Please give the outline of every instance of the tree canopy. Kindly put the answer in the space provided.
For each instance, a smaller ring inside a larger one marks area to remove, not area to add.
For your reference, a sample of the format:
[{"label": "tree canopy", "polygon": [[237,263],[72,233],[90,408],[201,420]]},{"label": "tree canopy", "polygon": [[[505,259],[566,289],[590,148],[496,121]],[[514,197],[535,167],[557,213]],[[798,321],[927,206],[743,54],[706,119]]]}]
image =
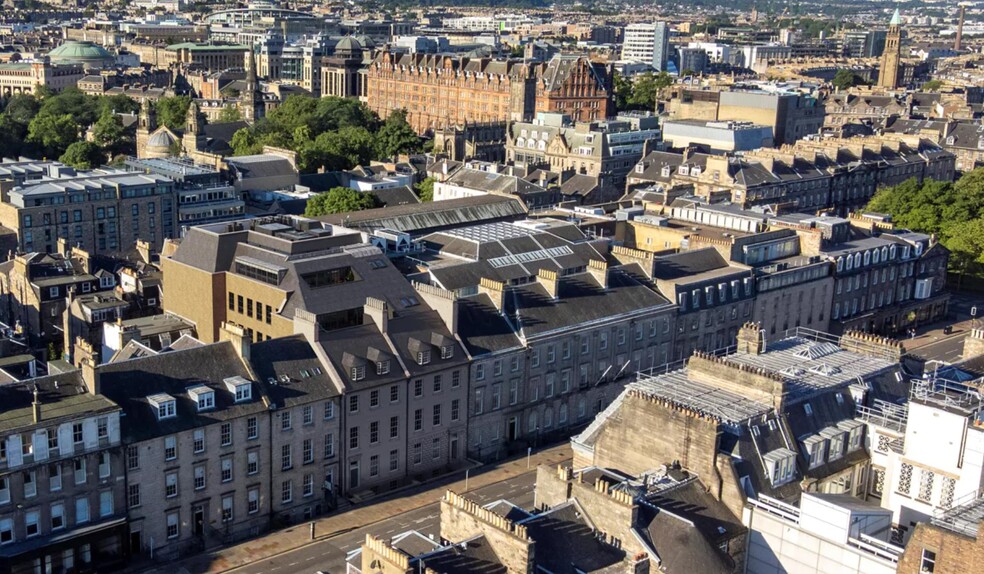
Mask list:
[{"label": "tree canopy", "polygon": [[312,217],[368,209],[377,206],[374,197],[346,187],[334,187],[326,192],[320,193],[307,200],[305,211],[305,216]]},{"label": "tree canopy", "polygon": [[894,222],[900,227],[937,235],[944,246],[951,250],[951,266],[962,273],[979,273],[983,270],[984,258],[984,168],[978,168],[965,174],[953,183],[928,179],[921,183],[912,178],[898,185],[884,188],[878,191],[867,206],[867,210],[891,214]]},{"label": "tree canopy", "polygon": [[857,86],[866,84],[865,80],[858,74],[850,70],[844,69],[839,69],[830,83],[835,87],[842,90]]},{"label": "tree canopy", "polygon": [[93,142],[85,141],[76,141],[68,146],[65,152],[60,156],[59,161],[76,168],[86,170],[91,169],[100,165],[104,162],[104,156],[101,147]]},{"label": "tree canopy", "polygon": [[433,201],[434,187],[435,179],[428,177],[415,185],[415,191],[422,202],[426,202]]},{"label": "tree canopy", "polygon": [[184,128],[188,112],[192,99],[188,96],[174,96],[159,98],[155,103],[158,123],[167,127],[172,130],[181,130]]},{"label": "tree canopy", "polygon": [[617,74],[614,81],[616,110],[641,110],[654,111],[657,103],[664,90],[673,84],[674,80],[672,76],[664,70],[658,73],[646,72],[632,79]]}]

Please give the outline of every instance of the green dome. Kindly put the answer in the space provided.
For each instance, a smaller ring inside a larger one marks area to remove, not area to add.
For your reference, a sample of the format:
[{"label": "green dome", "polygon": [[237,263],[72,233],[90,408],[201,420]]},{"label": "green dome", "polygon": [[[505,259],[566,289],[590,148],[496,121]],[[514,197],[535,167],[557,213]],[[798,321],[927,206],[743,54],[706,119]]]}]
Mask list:
[{"label": "green dome", "polygon": [[89,41],[68,41],[49,52],[48,56],[51,62],[57,64],[82,64],[87,67],[112,67],[116,58],[105,49]]}]

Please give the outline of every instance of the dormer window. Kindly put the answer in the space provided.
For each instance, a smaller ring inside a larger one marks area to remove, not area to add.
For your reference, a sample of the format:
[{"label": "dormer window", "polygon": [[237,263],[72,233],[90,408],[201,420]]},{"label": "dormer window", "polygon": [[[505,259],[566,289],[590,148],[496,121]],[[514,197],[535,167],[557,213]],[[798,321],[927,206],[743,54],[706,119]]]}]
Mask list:
[{"label": "dormer window", "polygon": [[198,385],[188,389],[188,394],[197,404],[197,409],[199,412],[213,409],[215,406],[215,394],[213,390],[204,385]]},{"label": "dormer window", "polygon": [[666,178],[670,177],[671,173],[671,168],[668,164],[661,169],[661,176],[665,178]]},{"label": "dormer window", "polygon": [[377,375],[384,375],[390,372],[390,360],[384,360],[376,362],[376,371]]},{"label": "dormer window", "polygon": [[158,420],[163,420],[177,416],[176,415],[176,403],[175,398],[167,394],[162,393],[160,394],[152,395],[147,398],[148,402],[157,410],[157,416]]},{"label": "dormer window", "polygon": [[228,391],[233,394],[237,403],[251,400],[251,392],[252,386],[251,382],[240,376],[237,376],[224,379],[224,382]]},{"label": "dormer window", "polygon": [[416,361],[418,365],[425,365],[430,363],[431,359],[431,350],[419,350],[416,355]]},{"label": "dormer window", "polygon": [[826,439],[819,435],[810,435],[802,439],[804,454],[808,459],[808,466],[812,469],[824,463],[825,459],[826,443]]},{"label": "dormer window", "polygon": [[853,419],[837,422],[837,428],[847,433],[847,453],[853,452],[861,448],[864,428],[864,423]]},{"label": "dormer window", "polygon": [[353,381],[359,381],[364,379],[366,375],[366,370],[364,364],[359,366],[355,366],[350,369],[350,376]]},{"label": "dormer window", "polygon": [[828,452],[828,460],[832,462],[842,457],[844,453],[844,431],[834,427],[829,427],[821,430],[820,435],[829,441]]},{"label": "dormer window", "polygon": [[765,462],[768,476],[773,486],[776,487],[787,483],[795,477],[796,464],[795,461],[796,453],[789,449],[784,448],[780,448],[766,453],[763,458]]},{"label": "dormer window", "polygon": [[454,346],[450,345],[446,345],[441,347],[441,359],[449,359],[453,357]]}]

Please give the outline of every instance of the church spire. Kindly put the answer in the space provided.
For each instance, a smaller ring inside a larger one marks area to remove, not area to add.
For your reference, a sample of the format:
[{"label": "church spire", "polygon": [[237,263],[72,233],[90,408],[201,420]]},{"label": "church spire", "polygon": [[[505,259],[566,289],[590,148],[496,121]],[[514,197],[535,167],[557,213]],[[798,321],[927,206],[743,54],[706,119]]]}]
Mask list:
[{"label": "church spire", "polygon": [[901,17],[897,7],[890,21],[886,37],[885,47],[881,58],[878,82],[879,87],[891,90],[898,88],[901,51]]},{"label": "church spire", "polygon": [[258,119],[258,106],[262,104],[256,70],[257,67],[253,47],[251,46],[247,53],[245,88],[240,97],[240,113],[243,119],[247,122],[252,123]]},{"label": "church spire", "polygon": [[189,106],[186,118],[186,134],[198,135],[204,132],[203,131],[201,113],[197,103],[192,102]]}]

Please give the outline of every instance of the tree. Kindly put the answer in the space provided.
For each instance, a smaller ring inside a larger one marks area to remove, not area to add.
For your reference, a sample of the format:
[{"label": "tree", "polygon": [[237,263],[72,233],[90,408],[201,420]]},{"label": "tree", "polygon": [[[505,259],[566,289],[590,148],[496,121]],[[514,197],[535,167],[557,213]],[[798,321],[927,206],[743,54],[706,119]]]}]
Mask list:
[{"label": "tree", "polygon": [[85,141],[78,141],[71,144],[61,156],[59,161],[79,169],[88,170],[103,164],[104,156],[100,147],[96,143]]},{"label": "tree", "polygon": [[415,185],[415,191],[422,202],[428,202],[433,201],[434,186],[435,180],[429,177]]},{"label": "tree", "polygon": [[312,217],[354,211],[358,211],[375,207],[375,199],[371,196],[346,187],[334,187],[326,192],[316,195],[308,200],[305,209],[305,216]]},{"label": "tree", "polygon": [[376,135],[376,154],[378,158],[390,158],[402,153],[412,153],[419,152],[422,147],[420,138],[406,120],[407,110],[393,110],[380,128]]},{"label": "tree", "polygon": [[836,73],[831,83],[836,88],[843,90],[867,83],[859,75],[852,71],[845,69],[839,69]]},{"label": "tree", "polygon": [[109,108],[104,108],[103,113],[99,119],[93,126],[93,138],[95,143],[100,146],[111,156],[122,153],[126,150],[129,139],[126,135],[120,116],[114,113]]},{"label": "tree", "polygon": [[104,114],[108,111],[120,114],[137,114],[140,110],[140,104],[135,100],[123,94],[116,94],[118,95],[105,96],[99,97],[100,114]]},{"label": "tree", "polygon": [[181,130],[184,128],[188,110],[191,104],[191,98],[188,96],[161,97],[155,104],[158,122],[172,130]]},{"label": "tree", "polygon": [[78,140],[80,128],[74,117],[69,114],[61,115],[39,114],[29,123],[27,140],[38,145],[44,157],[57,157],[64,153],[70,145]]},{"label": "tree", "polygon": [[216,123],[229,123],[241,121],[242,117],[241,113],[238,107],[234,105],[226,105],[220,112]]},{"label": "tree", "polygon": [[624,110],[628,109],[628,101],[632,94],[632,82],[622,74],[615,72],[613,79],[613,84],[616,110]]},{"label": "tree", "polygon": [[943,86],[943,82],[939,80],[931,80],[922,84],[921,89],[925,92],[935,92],[940,90]]},{"label": "tree", "polygon": [[233,155],[237,156],[248,155],[254,155],[262,152],[263,145],[249,128],[242,128],[234,133],[230,141],[230,146],[233,150]]},{"label": "tree", "polygon": [[980,217],[970,222],[948,226],[945,235],[944,243],[951,253],[951,265],[958,271],[961,278],[966,274],[976,268],[980,268],[984,261],[984,217]]}]

